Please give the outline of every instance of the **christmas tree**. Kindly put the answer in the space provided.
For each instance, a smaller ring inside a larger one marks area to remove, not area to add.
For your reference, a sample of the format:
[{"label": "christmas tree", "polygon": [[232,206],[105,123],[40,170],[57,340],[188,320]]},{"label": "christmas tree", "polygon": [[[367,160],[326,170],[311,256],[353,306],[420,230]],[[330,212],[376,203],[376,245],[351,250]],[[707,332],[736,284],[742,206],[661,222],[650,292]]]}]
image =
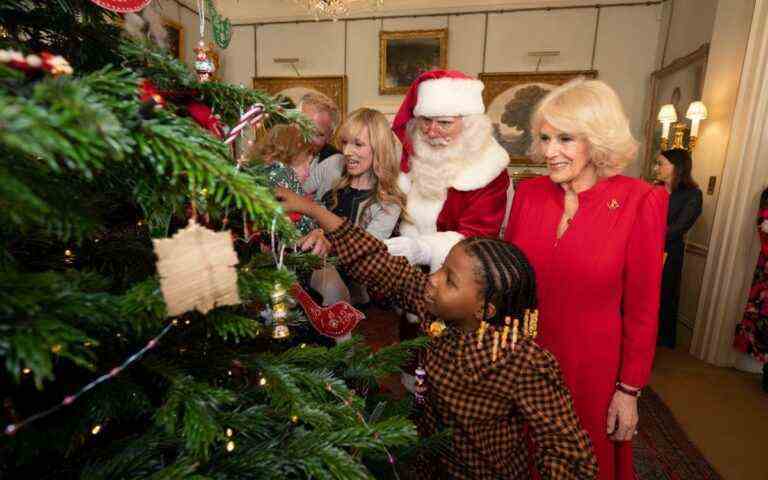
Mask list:
[{"label": "christmas tree", "polygon": [[[311,331],[297,314],[288,319],[291,337],[276,341],[261,315],[278,290],[295,282],[294,271],[312,265],[312,259],[288,255],[289,269],[277,269],[271,255],[262,255],[251,240],[251,231],[271,232],[286,243],[297,235],[257,169],[235,168],[232,151],[213,133],[223,125],[233,125],[250,106],[261,103],[271,122],[293,122],[308,132],[308,122],[295,111],[262,93],[215,82],[200,83],[192,72],[153,43],[124,36],[120,17],[86,0],[6,0],[0,7],[0,355],[2,361],[4,435],[0,444],[0,478],[201,478],[368,478],[391,475],[394,457],[407,456],[416,438],[414,426],[405,418],[409,404],[381,401],[375,379],[397,371],[411,345],[402,344],[373,353],[357,339],[331,348],[314,345]],[[152,240],[169,237],[185,226],[194,217],[211,229],[232,231],[239,259],[237,281],[241,304],[169,317],[155,264]]]}]

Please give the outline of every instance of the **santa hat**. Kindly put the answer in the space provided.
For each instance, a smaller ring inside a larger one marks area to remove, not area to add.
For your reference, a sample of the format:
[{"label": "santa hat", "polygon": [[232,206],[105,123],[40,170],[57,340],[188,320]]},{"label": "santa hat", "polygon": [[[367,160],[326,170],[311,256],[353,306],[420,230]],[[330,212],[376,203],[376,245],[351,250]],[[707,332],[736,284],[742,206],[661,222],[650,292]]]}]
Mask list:
[{"label": "santa hat", "polygon": [[416,116],[436,117],[447,116],[459,116],[484,113],[485,109],[482,97],[483,82],[458,71],[448,70],[433,70],[422,74],[413,82],[408,91],[393,122],[392,129],[403,145],[403,151],[401,159],[401,170],[407,173],[409,169],[408,157],[413,153],[413,148],[410,140],[407,136],[406,128],[409,121]]}]

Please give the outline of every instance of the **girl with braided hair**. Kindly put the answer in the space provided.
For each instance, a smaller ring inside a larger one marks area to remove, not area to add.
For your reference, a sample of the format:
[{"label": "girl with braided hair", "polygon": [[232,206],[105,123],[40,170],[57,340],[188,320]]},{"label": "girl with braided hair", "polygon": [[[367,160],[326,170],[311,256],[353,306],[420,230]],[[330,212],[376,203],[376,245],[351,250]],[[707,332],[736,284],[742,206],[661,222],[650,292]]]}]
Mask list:
[{"label": "girl with braided hair", "polygon": [[[493,238],[473,237],[462,240],[451,249],[442,267],[430,276],[410,265],[406,258],[389,255],[385,244],[360,228],[318,205],[285,189],[277,189],[277,197],[286,212],[300,213],[315,219],[324,232],[341,264],[352,278],[418,316],[422,330],[433,338],[421,355],[422,383],[417,390],[418,411],[414,420],[421,436],[429,436],[450,428],[452,441],[449,451],[438,455],[423,453],[409,471],[415,478],[464,479],[529,479],[531,464],[542,479],[594,479],[597,474],[597,465],[588,436],[575,415],[571,400],[555,358],[534,342],[536,295],[535,275],[524,254],[515,246]],[[537,451],[531,451],[524,432],[531,436]],[[528,329],[519,327],[529,316]]]}]

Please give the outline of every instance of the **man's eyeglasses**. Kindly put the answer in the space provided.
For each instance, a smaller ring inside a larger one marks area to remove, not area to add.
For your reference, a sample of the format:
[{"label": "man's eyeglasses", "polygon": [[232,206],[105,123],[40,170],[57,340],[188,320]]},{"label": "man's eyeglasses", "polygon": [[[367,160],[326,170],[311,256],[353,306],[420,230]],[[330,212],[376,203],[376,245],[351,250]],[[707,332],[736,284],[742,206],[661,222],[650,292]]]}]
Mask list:
[{"label": "man's eyeglasses", "polygon": [[457,120],[456,119],[436,118],[421,117],[417,117],[419,126],[422,130],[427,131],[431,130],[433,128],[437,131],[441,133],[445,133],[449,132],[454,125]]}]

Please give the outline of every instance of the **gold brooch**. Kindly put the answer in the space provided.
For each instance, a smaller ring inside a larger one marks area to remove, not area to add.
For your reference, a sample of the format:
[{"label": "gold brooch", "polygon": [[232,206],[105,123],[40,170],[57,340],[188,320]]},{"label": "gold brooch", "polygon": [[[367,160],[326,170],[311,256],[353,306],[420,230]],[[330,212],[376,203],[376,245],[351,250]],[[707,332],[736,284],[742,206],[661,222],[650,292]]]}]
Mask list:
[{"label": "gold brooch", "polygon": [[608,203],[608,207],[610,210],[614,210],[620,207],[619,201],[615,199],[611,199]]}]

